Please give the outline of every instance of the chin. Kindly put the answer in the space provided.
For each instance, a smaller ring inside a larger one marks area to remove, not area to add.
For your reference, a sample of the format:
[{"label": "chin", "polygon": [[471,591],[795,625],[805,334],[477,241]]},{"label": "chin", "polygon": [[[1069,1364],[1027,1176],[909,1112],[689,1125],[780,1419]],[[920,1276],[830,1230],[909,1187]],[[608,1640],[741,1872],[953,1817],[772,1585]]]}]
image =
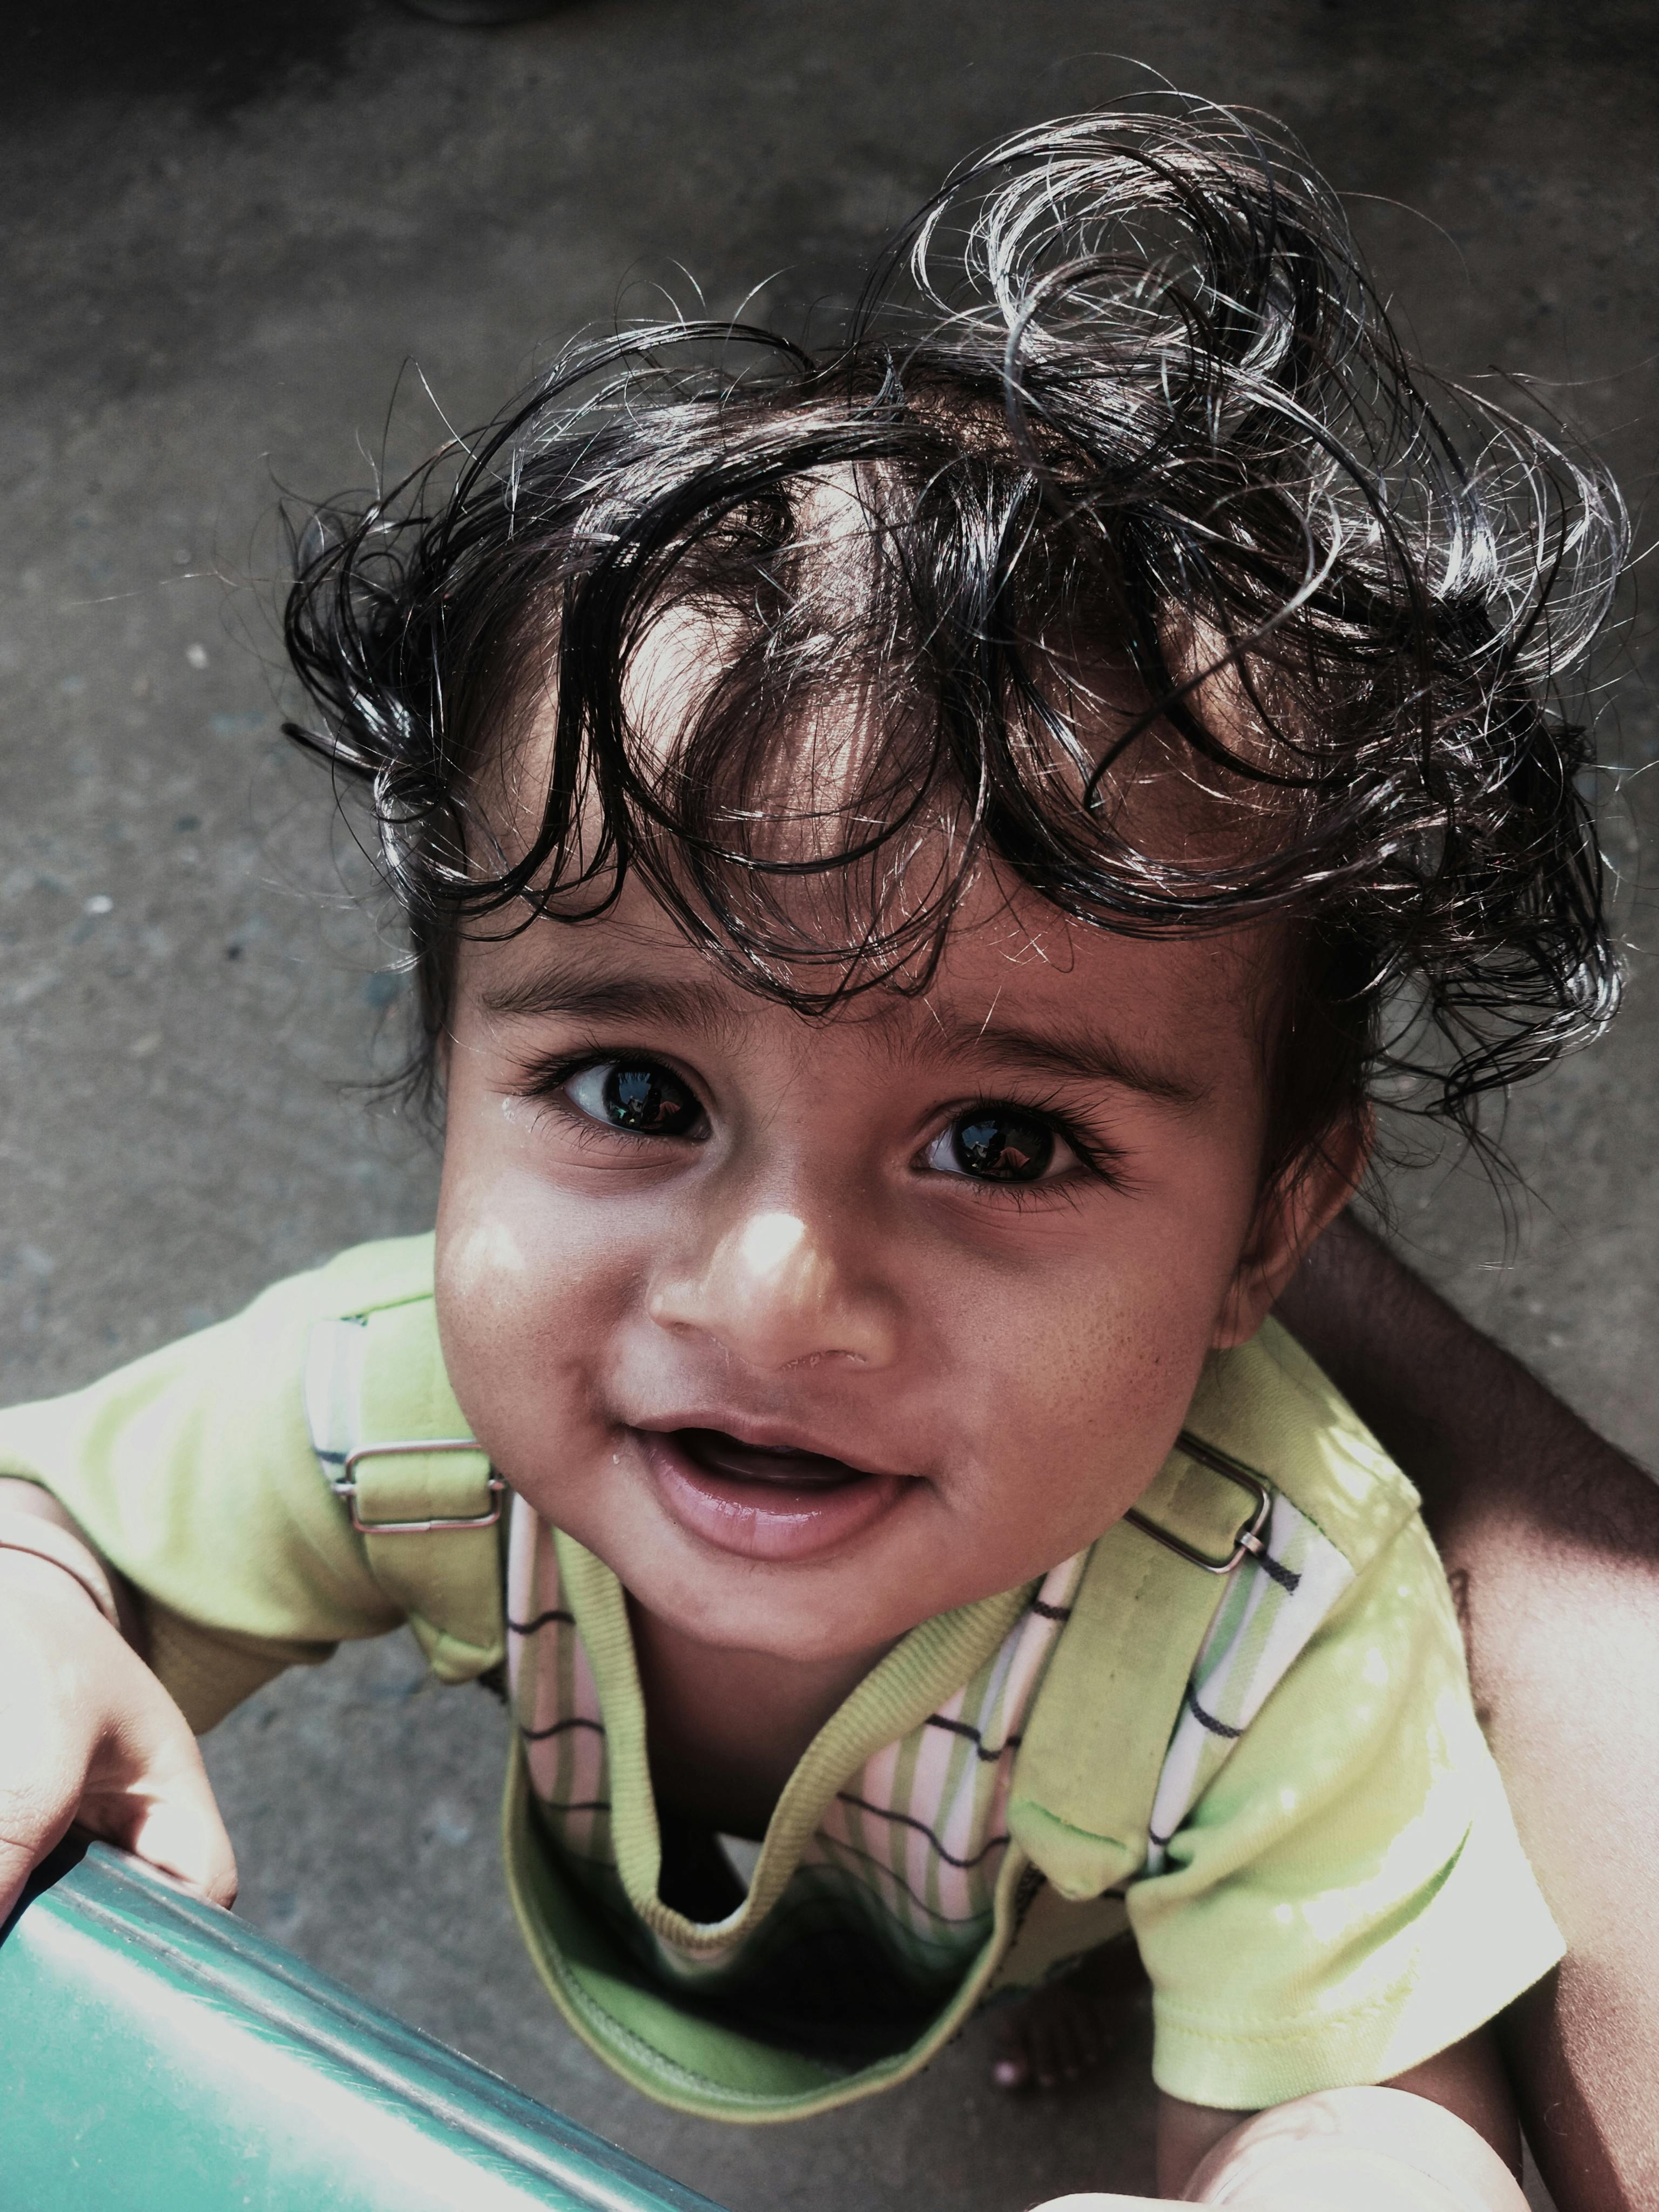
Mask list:
[{"label": "chin", "polygon": [[[927,1614],[887,1620],[849,1616],[849,1607],[827,1595],[823,1607],[813,1607],[800,1593],[783,1595],[776,1605],[738,1604],[711,1608],[706,1601],[677,1605],[668,1592],[659,1605],[647,1594],[635,1592],[639,1602],[679,1633],[712,1649],[745,1652],[799,1666],[823,1666],[860,1657],[894,1644]],[[806,1615],[818,1611],[835,1626],[820,1628]]]}]

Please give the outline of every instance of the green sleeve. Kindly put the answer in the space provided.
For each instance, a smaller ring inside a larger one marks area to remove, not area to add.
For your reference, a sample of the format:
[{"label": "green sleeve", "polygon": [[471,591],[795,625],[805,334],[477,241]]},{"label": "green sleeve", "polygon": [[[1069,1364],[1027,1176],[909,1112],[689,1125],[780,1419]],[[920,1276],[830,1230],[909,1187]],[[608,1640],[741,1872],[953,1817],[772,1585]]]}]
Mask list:
[{"label": "green sleeve", "polygon": [[1168,1870],[1130,1887],[1127,1909],[1154,1988],[1155,2079],[1169,2094],[1224,2110],[1255,2110],[1325,2087],[1383,2082],[1474,2032],[1556,1964],[1564,1948],[1522,1851],[1502,1787],[1474,1713],[1458,1630],[1439,1562],[1420,1520],[1413,1516],[1373,1559],[1263,1706],[1170,1845]]},{"label": "green sleeve", "polygon": [[384,1633],[402,1618],[376,1583],[347,1515],[324,1480],[307,1431],[303,1383],[307,1341],[314,1321],[430,1293],[431,1239],[416,1238],[357,1249],[324,1268],[276,1285],[236,1317],[169,1346],[70,1395],[0,1411],[0,1473],[34,1480],[50,1491],[140,1595],[149,1633],[151,1664],[199,1730],[287,1665],[325,1659],[339,1640]]}]

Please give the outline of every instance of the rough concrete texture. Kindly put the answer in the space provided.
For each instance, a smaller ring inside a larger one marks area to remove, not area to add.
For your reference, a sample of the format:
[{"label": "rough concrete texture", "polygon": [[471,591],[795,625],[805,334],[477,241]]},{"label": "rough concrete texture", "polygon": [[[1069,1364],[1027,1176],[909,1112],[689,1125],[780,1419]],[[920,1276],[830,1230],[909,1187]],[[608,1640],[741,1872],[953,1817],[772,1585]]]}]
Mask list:
[{"label": "rough concrete texture", "polygon": [[[1524,368],[1601,444],[1639,503],[1653,467],[1658,43],[1647,0],[575,0],[546,20],[492,33],[441,28],[376,0],[179,0],[154,9],[86,0],[14,27],[1,92],[7,318],[0,631],[6,803],[0,825],[1,1147],[0,1383],[11,1396],[58,1389],[234,1306],[267,1280],[357,1239],[428,1223],[434,1168],[416,1139],[352,1094],[397,995],[396,946],[342,892],[361,877],[317,776],[284,756],[273,606],[279,492],[327,493],[490,410],[573,326],[651,306],[657,283],[728,309],[759,279],[778,317],[842,290],[884,227],[986,137],[1132,84],[1131,57],[1195,89],[1284,116],[1354,204],[1360,232],[1426,353],[1459,374]],[[275,1687],[225,1726],[210,1756],[246,1871],[246,1911],[336,1972],[735,2207],[1013,2205],[1064,2187],[1147,2184],[1144,2046],[1103,2087],[1048,2106],[991,2101],[971,2041],[918,2085],[848,2119],[755,2134],[678,2122],[620,2091],[552,2021],[507,1920],[492,1843],[503,1732],[481,1693],[418,1694],[418,1667],[399,1642]],[[1659,1180],[1650,1156],[1659,1023],[1638,854],[1655,815],[1648,777],[1610,780],[1607,831],[1632,953],[1629,1008],[1612,1040],[1513,1106],[1511,1144],[1532,1188],[1516,1258],[1481,1178],[1437,1170],[1395,1180],[1404,1235],[1432,1277],[1637,1454],[1652,1450]],[[1639,622],[1609,657],[1603,757],[1634,772],[1659,748]]]}]

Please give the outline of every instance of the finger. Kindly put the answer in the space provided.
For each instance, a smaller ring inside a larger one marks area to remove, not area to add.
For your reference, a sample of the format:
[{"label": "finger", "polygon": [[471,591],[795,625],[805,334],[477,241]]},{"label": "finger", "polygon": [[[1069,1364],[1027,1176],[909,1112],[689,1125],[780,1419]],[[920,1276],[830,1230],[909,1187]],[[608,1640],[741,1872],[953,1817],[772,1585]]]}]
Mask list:
[{"label": "finger", "polygon": [[198,1744],[181,1713],[157,1683],[152,1692],[127,1713],[96,1759],[77,1816],[82,1826],[194,1888],[210,1901],[229,1908],[236,1898],[238,1880],[234,1852],[205,1772]]},{"label": "finger", "polygon": [[180,1744],[169,1731],[160,1745],[134,1745],[137,1755],[120,1777],[104,1778],[81,1799],[80,1823],[108,1843],[115,1843],[198,1892],[211,1904],[228,1907],[237,1902],[237,1861],[193,1737],[179,1718]]},{"label": "finger", "polygon": [[238,1875],[233,1849],[210,1796],[164,1791],[153,1796],[135,1790],[115,1797],[103,1797],[82,1808],[79,1821],[89,1832],[126,1850],[198,1893],[208,1901],[228,1909],[236,1901]]},{"label": "finger", "polygon": [[50,1564],[19,1573],[12,1560],[0,1613],[0,1911],[13,1909],[33,1869],[77,1819],[92,1833],[131,1849],[218,1903],[230,1904],[237,1888],[234,1860],[189,1724],[163,1687],[70,1578]]},{"label": "finger", "polygon": [[70,1814],[67,1810],[54,1831],[49,1825],[35,1833],[27,1832],[0,1834],[0,1926],[5,1923],[19,1905],[30,1877],[38,1864],[54,1847],[70,1826]]},{"label": "finger", "polygon": [[[46,1759],[28,1762],[29,1780],[0,1784],[0,1923],[17,1908],[33,1871],[66,1835],[75,1814],[78,1780],[72,1763],[64,1760],[61,1746],[54,1743]],[[0,1727],[0,1770],[25,1764],[7,1757],[10,1731]]]}]

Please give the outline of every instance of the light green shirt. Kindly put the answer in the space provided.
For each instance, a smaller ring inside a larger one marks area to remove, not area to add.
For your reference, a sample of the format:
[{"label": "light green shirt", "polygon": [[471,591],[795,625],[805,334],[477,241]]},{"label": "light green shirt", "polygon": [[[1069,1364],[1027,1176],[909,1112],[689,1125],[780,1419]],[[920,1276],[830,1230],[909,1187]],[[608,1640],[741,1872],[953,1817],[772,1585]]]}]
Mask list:
[{"label": "light green shirt", "polygon": [[[508,1867],[532,1954],[577,2032],[639,2087],[686,2110],[771,2119],[846,2101],[914,2071],[986,1994],[1018,1986],[1128,1922],[1153,1981],[1158,2085],[1191,2102],[1250,2110],[1324,2087],[1387,2080],[1474,2030],[1553,1966],[1563,1948],[1524,1861],[1472,1708],[1449,1593],[1408,1486],[1298,1348],[1271,1325],[1252,1345],[1211,1361],[1187,1429],[1264,1474],[1275,1498],[1274,1567],[1218,1584],[1219,1610],[1197,1576],[1140,1530],[1119,1523],[1076,1563],[1077,1609],[1042,1670],[995,1812],[1007,1838],[983,1903],[988,1930],[927,2033],[867,2066],[838,2069],[702,2015],[587,1909],[517,1753],[509,1775]],[[65,1398],[0,1413],[0,1469],[45,1483],[143,1596],[157,1673],[200,1729],[280,1669],[410,1619],[440,1675],[463,1680],[501,1656],[495,1532],[364,1539],[319,1468],[305,1395],[318,1325],[363,1316],[377,1345],[375,1438],[464,1437],[432,1322],[430,1238],[365,1247],[269,1291],[245,1313]],[[745,1907],[745,1934],[789,1890],[825,1820],[873,1761],[905,1771],[909,1736],[970,1696],[1030,1612],[1036,1586],[915,1630],[830,1721],[782,1795]],[[712,1939],[657,1899],[657,1832],[625,1613],[609,1571],[561,1537],[606,1741],[607,1880],[649,1938],[693,1956]],[[1178,1451],[1141,1504],[1155,1523],[1182,1526],[1199,1473]],[[417,1545],[443,1559],[448,1589],[410,1577]],[[1176,1651],[1176,1603],[1204,1608],[1188,1644]]]}]

